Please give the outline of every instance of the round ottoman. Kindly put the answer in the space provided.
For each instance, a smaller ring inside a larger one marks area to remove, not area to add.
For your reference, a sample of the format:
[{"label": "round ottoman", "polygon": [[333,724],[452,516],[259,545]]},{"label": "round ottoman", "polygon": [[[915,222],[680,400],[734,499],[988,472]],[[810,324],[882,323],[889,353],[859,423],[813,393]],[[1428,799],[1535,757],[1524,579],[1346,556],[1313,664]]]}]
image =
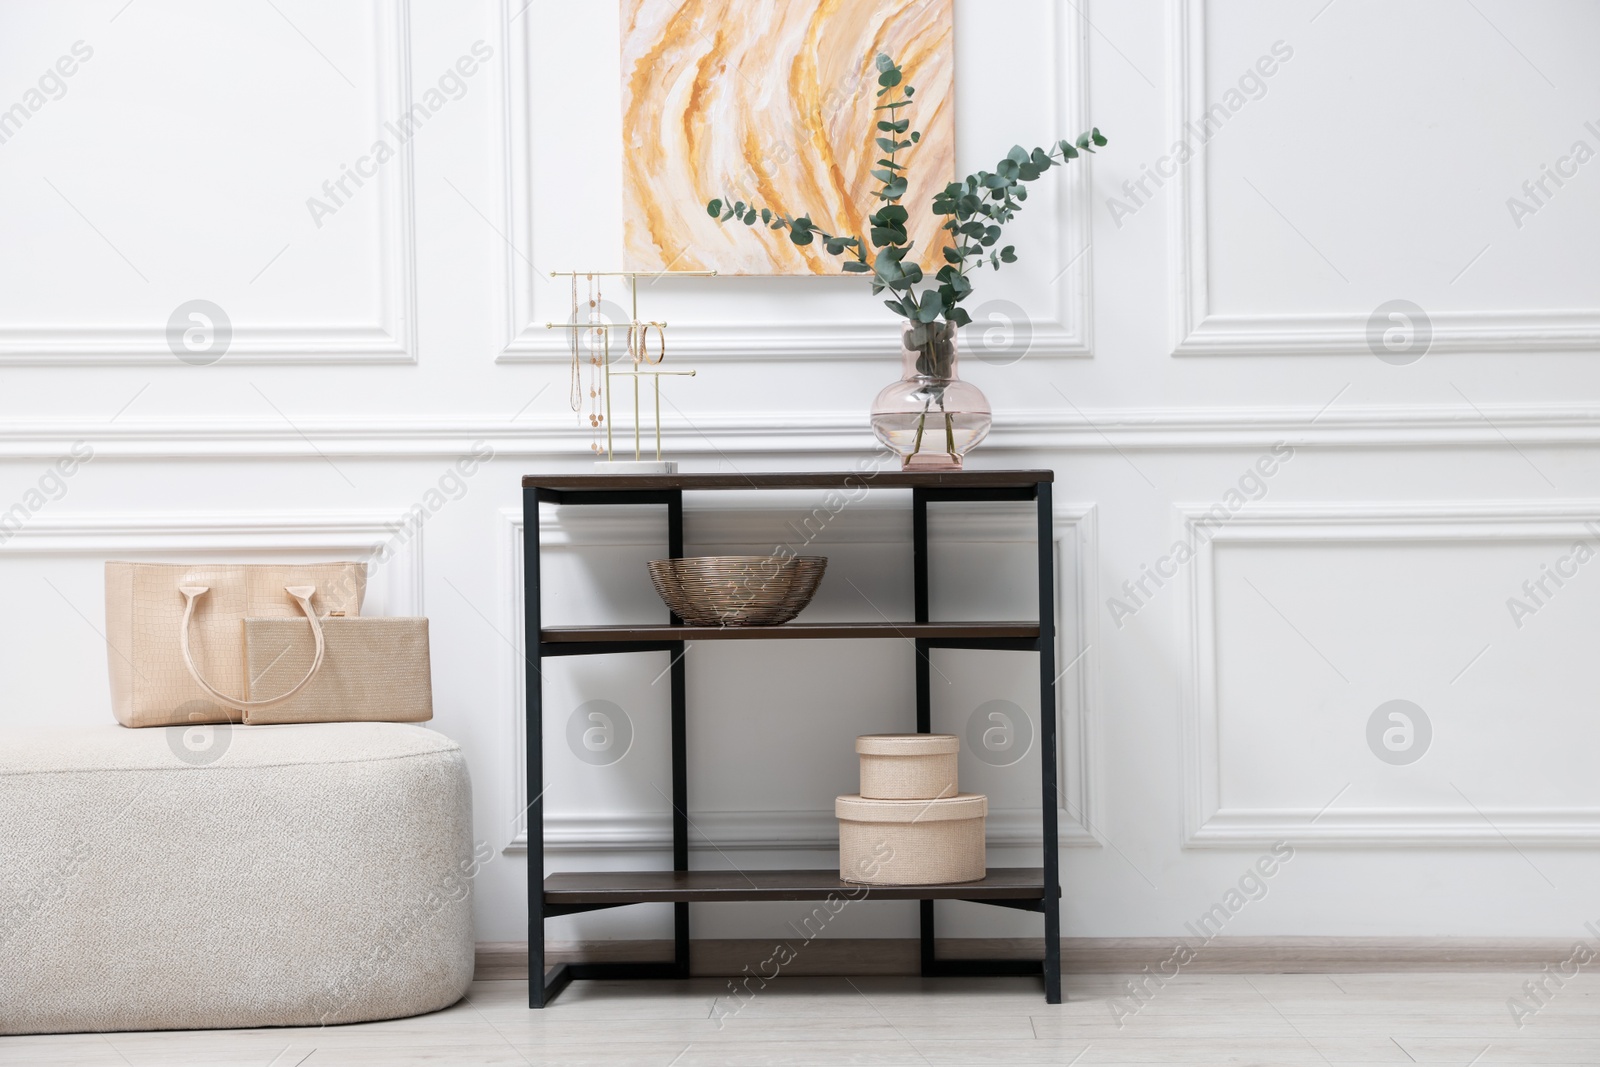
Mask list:
[{"label": "round ottoman", "polygon": [[444,1008],[463,996],[473,971],[472,879],[486,855],[473,853],[468,769],[456,743],[423,727],[387,723],[129,729],[114,725],[44,733],[0,733],[0,1033],[302,1026],[402,1017]]}]

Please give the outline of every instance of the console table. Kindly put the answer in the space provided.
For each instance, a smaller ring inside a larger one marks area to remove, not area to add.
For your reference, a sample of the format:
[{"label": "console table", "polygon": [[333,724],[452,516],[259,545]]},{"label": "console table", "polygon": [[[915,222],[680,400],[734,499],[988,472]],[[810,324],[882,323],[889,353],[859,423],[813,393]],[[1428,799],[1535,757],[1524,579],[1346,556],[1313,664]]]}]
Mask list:
[{"label": "console table", "polygon": [[[543,697],[541,664],[547,657],[627,653],[680,652],[687,642],[704,640],[911,639],[916,649],[916,730],[931,733],[931,649],[1027,650],[1038,653],[1043,868],[991,868],[981,881],[935,886],[871,886],[861,900],[919,900],[922,976],[1042,975],[1047,1003],[1061,1002],[1058,856],[1052,471],[1007,471],[528,476],[523,479],[527,755],[530,1008],[542,1008],[573,979],[685,978],[690,974],[689,902],[821,900],[841,891],[862,892],[862,885],[841,881],[836,870],[696,871],[689,870],[686,656],[673,655],[670,668],[673,870],[546,874],[543,846]],[[903,622],[849,623],[791,623],[779,626],[731,628],[686,626],[674,615],[660,625],[545,627],[541,621],[539,505],[664,505],[668,556],[683,557],[683,494],[687,491],[910,489],[913,527],[914,618]],[[953,501],[1034,501],[1037,513],[1038,621],[1006,622],[934,622],[929,619],[928,504]],[[674,958],[662,962],[562,964],[545,973],[544,922],[546,918],[645,902],[674,904]],[[936,955],[934,900],[951,899],[1043,913],[1043,960],[945,959]]]}]

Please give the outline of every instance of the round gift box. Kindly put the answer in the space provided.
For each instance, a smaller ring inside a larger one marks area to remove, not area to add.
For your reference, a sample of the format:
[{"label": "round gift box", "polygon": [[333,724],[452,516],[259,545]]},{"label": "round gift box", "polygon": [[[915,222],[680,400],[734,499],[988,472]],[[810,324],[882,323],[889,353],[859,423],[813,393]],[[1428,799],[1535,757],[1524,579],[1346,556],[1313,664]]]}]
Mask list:
[{"label": "round gift box", "polygon": [[857,737],[856,748],[860,761],[860,796],[869,799],[902,800],[926,800],[955,797],[959,792],[957,764],[960,741],[957,736],[946,734],[874,734]]},{"label": "round gift box", "polygon": [[835,798],[840,835],[840,878],[847,881],[885,885],[928,885],[982,880],[986,873],[985,832],[987,797],[978,793],[931,800],[879,800],[849,794]]}]

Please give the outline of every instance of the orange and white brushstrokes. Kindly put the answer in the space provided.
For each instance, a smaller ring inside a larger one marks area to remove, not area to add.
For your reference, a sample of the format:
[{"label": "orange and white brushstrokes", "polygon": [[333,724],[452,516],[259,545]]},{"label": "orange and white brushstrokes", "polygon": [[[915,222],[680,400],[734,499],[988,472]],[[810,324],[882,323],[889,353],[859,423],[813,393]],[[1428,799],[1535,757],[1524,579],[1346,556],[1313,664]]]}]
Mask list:
[{"label": "orange and white brushstrokes", "polygon": [[818,244],[795,248],[786,232],[713,219],[705,211],[708,200],[742,201],[810,218],[818,228],[842,236],[869,236],[866,218],[876,207],[877,121],[891,116],[878,111],[876,54],[887,53],[904,68],[907,83],[915,87],[912,106],[899,111],[923,139],[895,157],[908,171],[907,207],[915,260],[930,272],[943,262],[944,233],[928,208],[931,195],[954,179],[953,0],[621,0],[625,254],[630,270],[707,270],[746,275],[838,274],[840,263]]}]

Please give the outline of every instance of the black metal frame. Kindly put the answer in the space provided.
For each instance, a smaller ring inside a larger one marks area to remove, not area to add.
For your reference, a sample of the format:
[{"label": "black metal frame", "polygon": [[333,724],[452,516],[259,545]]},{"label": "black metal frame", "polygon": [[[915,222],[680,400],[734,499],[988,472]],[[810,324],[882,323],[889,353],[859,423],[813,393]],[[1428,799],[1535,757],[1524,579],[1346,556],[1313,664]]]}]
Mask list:
[{"label": "black metal frame", "polygon": [[[1036,504],[1039,637],[1035,639],[915,638],[917,732],[931,733],[931,650],[941,648],[1035,651],[1039,656],[1042,843],[1044,882],[1041,900],[979,900],[975,902],[1044,914],[1044,960],[980,959],[940,959],[936,952],[934,899],[919,900],[921,973],[924,977],[1040,975],[1044,981],[1047,1004],[1061,1003],[1055,657],[1055,579],[1051,482],[1004,487],[916,487],[912,488],[914,600],[915,622],[930,623],[928,504],[933,502],[1031,500]],[[541,664],[544,657],[653,651],[682,652],[681,641],[544,643],[541,615],[539,504],[627,505],[662,504],[667,508],[669,557],[683,556],[683,498],[681,489],[565,490],[523,487],[526,707],[528,884],[530,1008],[543,1008],[573,979],[686,978],[690,973],[689,904],[674,902],[674,956],[670,962],[563,963],[546,973],[544,919],[624,904],[550,906],[544,902],[543,797],[543,701]],[[687,717],[687,675],[684,655],[678,653],[670,663],[673,803],[673,871],[688,871]],[[683,624],[674,613],[671,625]]]}]

